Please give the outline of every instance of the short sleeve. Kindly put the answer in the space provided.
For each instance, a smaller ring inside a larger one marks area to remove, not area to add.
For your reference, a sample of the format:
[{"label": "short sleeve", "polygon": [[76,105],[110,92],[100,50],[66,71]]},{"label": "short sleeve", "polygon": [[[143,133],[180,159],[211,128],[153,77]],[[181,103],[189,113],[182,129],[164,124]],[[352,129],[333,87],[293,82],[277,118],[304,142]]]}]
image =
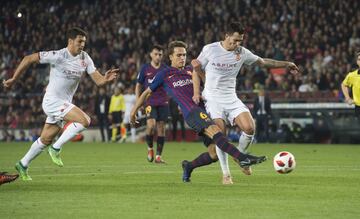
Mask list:
[{"label": "short sleeve", "polygon": [[197,58],[197,59],[201,64],[203,70],[204,70],[209,61],[208,57],[209,53],[209,48],[208,46],[204,46],[200,54]]},{"label": "short sleeve", "polygon": [[254,54],[250,51],[247,49],[243,47],[244,53],[243,55],[245,59],[244,64],[247,65],[251,65],[259,59],[260,57]]},{"label": "short sleeve", "polygon": [[146,65],[143,65],[141,68],[137,78],[137,82],[140,84],[144,84],[145,80],[145,69]]},{"label": "short sleeve", "polygon": [[163,84],[164,80],[167,70],[165,69],[161,71],[156,74],[153,81],[149,86],[149,88],[153,91],[154,91]]},{"label": "short sleeve", "polygon": [[40,52],[39,53],[39,59],[41,64],[55,64],[59,58],[60,56],[60,52],[58,51],[42,51]]},{"label": "short sleeve", "polygon": [[95,72],[96,70],[96,68],[93,61],[91,57],[87,54],[86,57],[87,66],[86,71],[88,74],[91,74]]},{"label": "short sleeve", "polygon": [[350,77],[350,75],[352,74],[347,74],[347,75],[343,81],[342,83],[346,86],[348,87],[352,87],[351,75]]}]

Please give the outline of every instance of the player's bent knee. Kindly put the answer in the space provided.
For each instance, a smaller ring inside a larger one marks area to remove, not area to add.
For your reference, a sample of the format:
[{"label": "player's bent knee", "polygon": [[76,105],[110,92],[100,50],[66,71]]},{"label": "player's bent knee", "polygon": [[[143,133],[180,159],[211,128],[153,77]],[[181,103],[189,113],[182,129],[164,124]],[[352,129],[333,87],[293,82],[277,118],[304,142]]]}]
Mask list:
[{"label": "player's bent knee", "polygon": [[51,144],[52,143],[52,139],[44,137],[40,137],[41,143],[42,143],[47,146]]},{"label": "player's bent knee", "polygon": [[[157,131],[158,135],[164,136],[165,134],[165,126],[164,122],[159,122],[157,125]],[[155,127],[154,128],[155,130]]]},{"label": "player's bent knee", "polygon": [[149,124],[148,123],[147,128],[148,133],[153,134],[155,134],[155,125],[151,124]]},{"label": "player's bent knee", "polygon": [[216,134],[222,131],[221,130],[217,125],[212,125],[207,128],[205,130],[206,133],[210,134],[211,138],[212,137]]},{"label": "player's bent knee", "polygon": [[243,128],[243,132],[244,132],[249,135],[254,135],[255,133],[255,127],[250,125],[251,126],[246,126]]},{"label": "player's bent knee", "polygon": [[88,128],[89,127],[91,122],[91,118],[89,116],[85,116],[85,117],[80,123],[86,128]]}]

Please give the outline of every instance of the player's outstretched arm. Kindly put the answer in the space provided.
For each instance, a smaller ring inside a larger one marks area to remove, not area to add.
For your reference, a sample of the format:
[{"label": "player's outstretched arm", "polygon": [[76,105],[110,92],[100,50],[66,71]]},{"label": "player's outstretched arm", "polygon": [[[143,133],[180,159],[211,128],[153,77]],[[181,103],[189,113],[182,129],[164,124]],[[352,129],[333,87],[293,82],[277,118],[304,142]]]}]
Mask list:
[{"label": "player's outstretched arm", "polygon": [[93,73],[90,75],[92,79],[96,84],[98,86],[102,86],[107,84],[113,81],[118,77],[120,70],[118,69],[110,69],[103,75],[98,71],[97,70]]},{"label": "player's outstretched arm", "polygon": [[255,63],[260,66],[262,67],[271,68],[280,68],[284,67],[289,69],[291,73],[295,75],[299,73],[299,69],[296,65],[295,63],[286,61],[279,61],[272,59],[264,58],[259,58]]},{"label": "player's outstretched arm", "polygon": [[30,66],[35,63],[39,63],[40,58],[38,53],[33,53],[35,54],[28,55],[23,58],[16,70],[12,78],[8,79],[3,81],[3,86],[6,88],[10,88],[13,84],[17,83],[16,82],[20,77],[29,67]]},{"label": "player's outstretched arm", "polygon": [[192,100],[195,102],[193,103],[199,104],[201,97],[200,84],[201,80],[205,81],[205,76],[201,69],[201,64],[197,59],[193,59],[191,62],[191,64],[193,67],[193,71],[192,75],[193,85],[194,94],[192,98]]},{"label": "player's outstretched arm", "polygon": [[148,96],[151,95],[152,91],[150,88],[147,88],[140,96],[136,101],[135,105],[133,107],[130,114],[130,123],[133,125],[135,125],[136,121],[136,115],[139,109],[143,104]]}]

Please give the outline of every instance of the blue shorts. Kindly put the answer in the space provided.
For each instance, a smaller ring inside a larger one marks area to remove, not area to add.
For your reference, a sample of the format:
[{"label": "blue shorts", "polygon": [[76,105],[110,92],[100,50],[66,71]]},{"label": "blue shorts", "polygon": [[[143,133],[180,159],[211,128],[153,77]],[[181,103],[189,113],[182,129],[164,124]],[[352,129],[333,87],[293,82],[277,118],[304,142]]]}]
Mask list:
[{"label": "blue shorts", "polygon": [[169,116],[169,107],[168,105],[156,106],[151,106],[149,105],[145,107],[146,118],[149,119],[154,119],[157,121],[167,121]]},{"label": "blue shorts", "polygon": [[201,134],[204,130],[210,126],[215,124],[205,110],[199,107],[196,107],[191,110],[185,119],[185,120],[189,127],[190,127],[198,133]]}]

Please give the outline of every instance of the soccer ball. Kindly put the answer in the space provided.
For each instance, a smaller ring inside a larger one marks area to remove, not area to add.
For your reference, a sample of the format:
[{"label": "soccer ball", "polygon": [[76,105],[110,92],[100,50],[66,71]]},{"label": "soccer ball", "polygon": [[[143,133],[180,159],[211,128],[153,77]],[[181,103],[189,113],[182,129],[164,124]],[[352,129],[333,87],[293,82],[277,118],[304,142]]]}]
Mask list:
[{"label": "soccer ball", "polygon": [[273,164],[276,171],[281,174],[285,174],[289,173],[295,169],[296,165],[296,163],[294,155],[289,152],[285,151],[282,151],[275,155],[274,159],[273,160]]}]

